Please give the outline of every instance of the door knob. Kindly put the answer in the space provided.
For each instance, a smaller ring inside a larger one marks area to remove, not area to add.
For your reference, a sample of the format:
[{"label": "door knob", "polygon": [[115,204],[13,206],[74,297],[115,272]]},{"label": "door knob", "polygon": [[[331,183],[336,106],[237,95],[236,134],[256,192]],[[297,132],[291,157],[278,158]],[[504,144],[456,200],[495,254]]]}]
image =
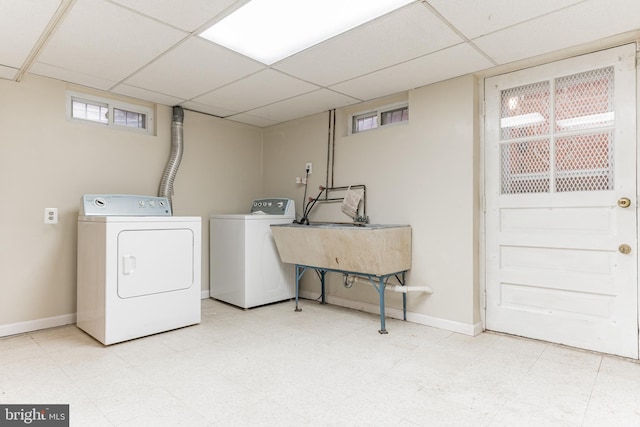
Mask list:
[{"label": "door knob", "polygon": [[623,254],[627,254],[631,253],[631,247],[627,244],[621,244],[618,248],[619,252]]},{"label": "door knob", "polygon": [[629,198],[623,197],[624,198],[620,198],[617,203],[619,207],[623,208],[627,208],[631,205],[631,201]]}]

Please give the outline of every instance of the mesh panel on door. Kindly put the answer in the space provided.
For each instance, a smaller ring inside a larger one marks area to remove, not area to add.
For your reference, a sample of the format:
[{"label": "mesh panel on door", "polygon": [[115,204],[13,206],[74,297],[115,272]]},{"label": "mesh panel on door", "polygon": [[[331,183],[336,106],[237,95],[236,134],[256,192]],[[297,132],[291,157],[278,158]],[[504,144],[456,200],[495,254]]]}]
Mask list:
[{"label": "mesh panel on door", "polygon": [[550,83],[547,81],[509,89],[501,92],[501,117],[500,124],[502,140],[514,139],[549,134],[550,102]]},{"label": "mesh panel on door", "polygon": [[540,140],[504,143],[501,147],[501,169],[502,173],[501,182],[501,194],[535,193],[548,192],[550,179],[550,144],[548,139]]},{"label": "mesh panel on door", "polygon": [[550,91],[552,81],[540,82],[501,91],[500,137],[501,141],[501,194],[585,191],[602,191],[614,189],[614,71],[612,67],[557,78],[553,82],[554,90]]},{"label": "mesh panel on door", "polygon": [[613,183],[613,131],[595,134],[578,135],[560,138],[556,139],[556,192],[579,191],[594,191],[613,190]]},{"label": "mesh panel on door", "polygon": [[555,85],[555,123],[557,132],[567,132],[585,129],[599,128],[614,125],[614,72],[613,67],[610,67],[564,77],[557,79]]}]

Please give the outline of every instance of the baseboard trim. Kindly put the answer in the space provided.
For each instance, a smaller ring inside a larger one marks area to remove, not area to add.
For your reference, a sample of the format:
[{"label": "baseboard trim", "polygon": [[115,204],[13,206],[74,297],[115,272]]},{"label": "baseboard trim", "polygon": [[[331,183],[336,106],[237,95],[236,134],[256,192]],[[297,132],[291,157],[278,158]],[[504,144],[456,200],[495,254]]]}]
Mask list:
[{"label": "baseboard trim", "polygon": [[76,323],[76,313],[68,314],[33,320],[4,325],[0,325],[0,337],[8,336],[56,327],[63,326]]},{"label": "baseboard trim", "polygon": [[[0,325],[0,337],[2,337],[67,325],[76,323],[76,314],[72,313],[63,315],[4,325]],[[484,331],[481,321],[474,324],[467,324],[430,316],[419,313],[407,312],[407,321],[472,336],[478,335]],[[368,313],[379,314],[379,309],[378,305],[356,301],[334,296],[327,296],[326,301],[331,304],[347,308],[363,311]],[[397,319],[403,319],[403,314],[401,309],[386,307],[385,312],[387,317]],[[317,292],[300,291],[300,297],[312,300],[317,298]],[[206,299],[210,297],[208,290],[201,292],[201,299]]]},{"label": "baseboard trim", "polygon": [[[76,323],[76,313],[71,313],[69,314],[33,320],[4,325],[0,325],[0,337],[15,335],[39,330],[63,326]],[[209,290],[203,290],[201,293],[201,299],[210,299]]]},{"label": "baseboard trim", "polygon": [[[472,336],[476,336],[483,332],[482,323],[468,324],[407,311],[407,321],[423,325]],[[366,303],[329,295],[324,299],[327,303],[343,307],[362,311],[374,314],[379,314],[379,306],[375,304]],[[403,319],[403,313],[401,309],[385,307],[385,313],[387,318]],[[300,297],[313,300],[317,299],[317,292],[311,292],[300,290]]]}]

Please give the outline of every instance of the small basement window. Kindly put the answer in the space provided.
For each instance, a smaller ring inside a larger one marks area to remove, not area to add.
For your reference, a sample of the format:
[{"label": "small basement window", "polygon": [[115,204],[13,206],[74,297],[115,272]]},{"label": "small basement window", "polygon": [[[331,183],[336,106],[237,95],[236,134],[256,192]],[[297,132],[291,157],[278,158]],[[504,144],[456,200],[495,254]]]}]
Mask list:
[{"label": "small basement window", "polygon": [[128,104],[121,101],[72,92],[68,92],[67,96],[68,100],[68,118],[75,120],[79,120],[96,123],[118,128],[146,133],[153,132],[150,128],[153,118],[153,112],[151,108],[138,105]]},{"label": "small basement window", "polygon": [[372,129],[376,128],[378,121],[378,117],[376,112],[372,112],[363,114],[353,116],[353,131],[354,133]]},{"label": "small basement window", "polygon": [[396,123],[408,122],[409,116],[409,111],[407,103],[400,105],[388,106],[380,109],[358,114],[352,116],[351,125],[351,132],[352,134],[377,128],[381,126],[385,126]]},{"label": "small basement window", "polygon": [[146,120],[147,116],[143,113],[124,110],[123,109],[113,108],[114,116],[114,124],[122,126],[138,128],[139,129],[146,129]]},{"label": "small basement window", "polygon": [[101,123],[108,123],[108,104],[103,104],[90,102],[77,99],[72,99],[72,117],[74,118]]},{"label": "small basement window", "polygon": [[381,125],[386,125],[394,123],[398,123],[408,121],[408,105],[403,107],[383,112],[381,114]]}]

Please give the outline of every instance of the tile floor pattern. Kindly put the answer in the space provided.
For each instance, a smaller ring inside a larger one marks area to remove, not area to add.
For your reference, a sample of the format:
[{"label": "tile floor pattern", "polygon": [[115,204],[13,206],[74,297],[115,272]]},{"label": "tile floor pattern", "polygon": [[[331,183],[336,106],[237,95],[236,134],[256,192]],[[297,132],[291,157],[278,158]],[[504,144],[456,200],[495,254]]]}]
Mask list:
[{"label": "tile floor pattern", "polygon": [[406,322],[387,320],[388,335],[378,335],[379,318],[374,315],[310,301],[301,301],[302,313],[294,313],[292,301],[245,311],[208,299],[202,301],[202,324],[106,347],[72,325],[14,336],[0,338],[0,402],[26,404],[70,403],[71,426],[421,426],[640,426],[640,364],[630,360],[573,349],[537,341],[489,333],[473,337]]}]

